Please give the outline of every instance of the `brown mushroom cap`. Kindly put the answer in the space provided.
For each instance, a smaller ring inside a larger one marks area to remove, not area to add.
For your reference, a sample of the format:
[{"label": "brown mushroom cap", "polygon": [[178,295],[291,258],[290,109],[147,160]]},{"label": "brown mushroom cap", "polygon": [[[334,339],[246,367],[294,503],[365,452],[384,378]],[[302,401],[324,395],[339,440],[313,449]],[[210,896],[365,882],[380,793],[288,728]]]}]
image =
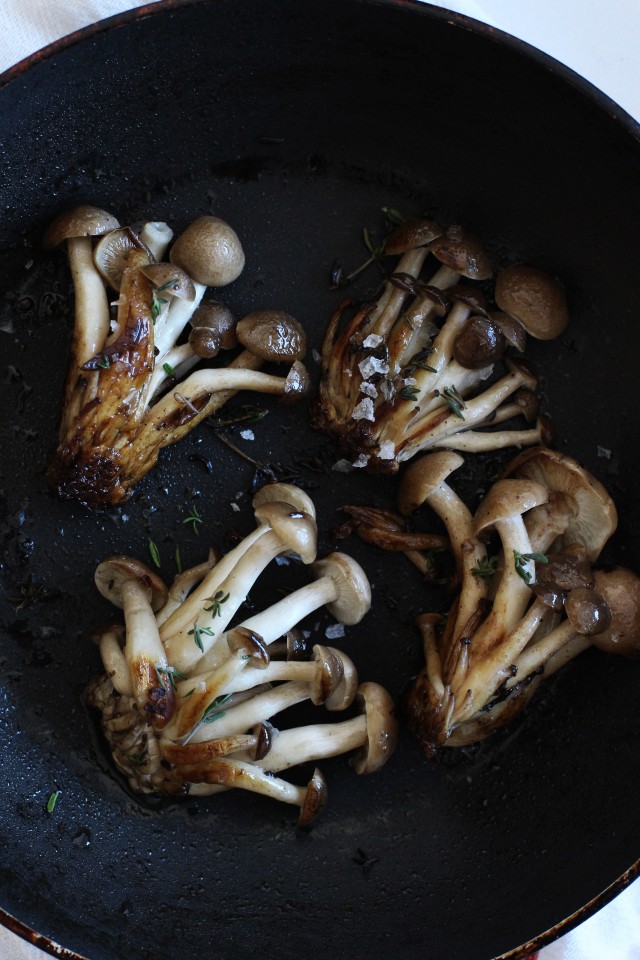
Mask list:
[{"label": "brown mushroom cap", "polygon": [[130,227],[124,226],[103,234],[95,246],[93,254],[94,264],[105,281],[113,290],[120,291],[123,272],[132,262],[132,254],[136,254],[136,266],[150,264],[153,259],[152,254]]},{"label": "brown mushroom cap", "polygon": [[238,322],[236,330],[238,341],[255,355],[266,361],[293,361],[302,359],[305,355],[307,346],[306,335],[300,324],[291,316],[283,311],[275,310],[265,310],[250,312]]},{"label": "brown mushroom cap", "polygon": [[398,255],[419,247],[427,245],[444,233],[443,228],[435,221],[424,218],[420,218],[403,222],[390,234],[385,245],[385,253],[391,255]]},{"label": "brown mushroom cap", "polygon": [[352,558],[340,552],[334,552],[311,565],[314,578],[330,577],[336,586],[339,596],[326,606],[330,613],[342,624],[353,625],[359,622],[369,610],[371,605],[371,590],[369,582],[361,566]]},{"label": "brown mushroom cap", "polygon": [[611,626],[612,618],[611,609],[602,595],[597,591],[587,587],[577,587],[569,592],[565,601],[565,610],[568,618],[576,632],[584,636],[591,636],[605,632]]},{"label": "brown mushroom cap", "polygon": [[102,561],[96,569],[94,576],[95,583],[101,595],[118,607],[122,608],[122,588],[125,582],[135,580],[147,589],[149,601],[154,611],[161,609],[168,600],[168,589],[160,577],[142,562],[134,558],[123,556],[111,556]]},{"label": "brown mushroom cap", "polygon": [[491,311],[487,314],[494,324],[499,327],[508,344],[516,349],[521,353],[524,352],[526,344],[526,331],[521,322],[509,314],[499,311]]},{"label": "brown mushroom cap", "polygon": [[403,516],[408,516],[424,504],[432,492],[440,486],[447,479],[450,474],[464,464],[464,460],[462,456],[454,451],[442,450],[417,458],[410,463],[402,475],[398,488],[398,509]]},{"label": "brown mushroom cap", "polygon": [[635,659],[640,659],[640,578],[633,572],[623,567],[619,567],[609,571],[595,571],[595,587],[609,605],[612,615],[612,622],[608,629],[593,638],[594,645],[606,652],[617,653]]},{"label": "brown mushroom cap", "polygon": [[119,227],[119,222],[113,215],[97,207],[89,205],[81,205],[69,211],[64,211],[55,218],[45,232],[43,238],[43,245],[45,249],[53,249],[68,239],[85,236],[98,236]]},{"label": "brown mushroom cap", "polygon": [[308,784],[305,799],[298,818],[297,825],[301,827],[308,826],[322,812],[326,805],[328,797],[326,781],[320,770],[316,768],[311,779]]},{"label": "brown mushroom cap", "polygon": [[202,302],[194,312],[190,320],[192,330],[189,337],[189,341],[194,347],[195,352],[202,356],[194,346],[194,342],[208,336],[211,342],[215,341],[217,345],[216,354],[208,353],[203,356],[215,356],[220,349],[229,350],[237,346],[238,342],[236,332],[237,319],[229,308],[220,302],[213,300],[207,300]]},{"label": "brown mushroom cap", "polygon": [[267,523],[287,549],[299,555],[303,563],[308,564],[315,560],[317,547],[317,531],[314,519],[303,511],[293,508],[290,504],[277,501],[265,501],[254,508],[254,514],[259,523]]},{"label": "brown mushroom cap", "polygon": [[176,240],[171,248],[170,257],[171,262],[181,267],[196,282],[206,286],[219,287],[227,285],[237,279],[244,267],[245,257],[239,238],[233,228],[224,221],[214,216],[202,216],[193,221]]},{"label": "brown mushroom cap", "polygon": [[558,497],[571,505],[571,513],[566,531],[560,537],[555,549],[562,550],[576,543],[584,545],[591,563],[595,561],[606,542],[617,527],[617,511],[611,498],[601,483],[571,457],[545,447],[534,447],[521,452],[505,468],[504,476],[528,478],[546,486],[550,494]]},{"label": "brown mushroom cap", "polygon": [[451,225],[445,234],[433,241],[430,245],[430,250],[437,259],[444,265],[468,279],[479,280],[489,279],[493,273],[491,263],[483,247],[477,239],[464,231],[459,225]]},{"label": "brown mushroom cap", "polygon": [[264,669],[269,666],[270,658],[268,649],[263,640],[258,634],[242,626],[238,626],[227,632],[226,638],[230,651],[234,654],[241,653],[247,658],[251,660],[251,665],[260,669]]},{"label": "brown mushroom cap", "polygon": [[358,688],[358,674],[354,663],[344,652],[332,647],[326,647],[340,660],[342,672],[342,678],[337,686],[327,698],[324,703],[325,708],[331,711],[341,711],[352,705]]},{"label": "brown mushroom cap", "polygon": [[356,698],[366,716],[367,736],[365,743],[354,755],[352,761],[355,772],[359,774],[373,773],[381,768],[388,760],[394,751],[398,742],[399,730],[398,723],[394,715],[394,703],[388,692],[377,683],[366,682],[359,685]]},{"label": "brown mushroom cap", "polygon": [[285,403],[293,403],[308,393],[311,385],[311,379],[307,370],[301,361],[296,360],[289,369],[284,386],[284,392],[281,399]]},{"label": "brown mushroom cap", "polygon": [[311,693],[310,698],[314,705],[324,704],[335,692],[343,679],[344,674],[342,662],[333,649],[317,643],[313,648],[315,669],[310,686]]},{"label": "brown mushroom cap", "polygon": [[495,482],[490,488],[478,507],[474,519],[474,530],[476,534],[488,529],[496,523],[524,514],[535,507],[547,503],[549,498],[549,493],[545,486],[532,480],[516,479],[503,479]]},{"label": "brown mushroom cap", "polygon": [[496,280],[495,295],[496,303],[502,311],[516,318],[533,337],[543,340],[553,339],[561,334],[567,326],[569,318],[564,290],[556,280],[548,274],[533,267],[513,265],[499,272]]},{"label": "brown mushroom cap", "polygon": [[481,369],[498,361],[503,355],[506,348],[506,341],[499,327],[488,318],[476,315],[472,315],[454,341],[453,348],[453,356],[457,363],[466,369]]},{"label": "brown mushroom cap", "polygon": [[155,288],[162,288],[162,292],[169,296],[190,301],[195,300],[196,292],[194,284],[190,277],[180,268],[174,264],[163,262],[153,262],[141,268],[143,275],[152,282]]}]

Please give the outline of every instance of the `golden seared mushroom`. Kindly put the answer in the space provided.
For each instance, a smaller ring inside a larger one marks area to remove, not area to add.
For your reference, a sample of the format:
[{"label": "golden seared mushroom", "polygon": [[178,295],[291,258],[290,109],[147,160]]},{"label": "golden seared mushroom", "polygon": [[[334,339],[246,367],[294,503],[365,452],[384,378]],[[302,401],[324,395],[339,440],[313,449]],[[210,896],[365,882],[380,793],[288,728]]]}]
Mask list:
[{"label": "golden seared mushroom", "polygon": [[356,505],[345,505],[340,508],[350,519],[339,528],[338,534],[341,538],[349,535],[353,532],[366,542],[373,544],[387,551],[402,552],[420,571],[427,578],[433,578],[436,572],[431,552],[445,550],[449,545],[448,538],[441,535],[408,530],[404,518],[390,510]]},{"label": "golden seared mushroom", "polygon": [[[233,229],[216,218],[201,218],[174,241],[170,263],[154,261],[164,254],[172,230],[165,223],[151,222],[143,225],[140,236],[100,210],[84,207],[57,218],[45,235],[45,246],[67,242],[75,291],[76,320],[58,442],[47,472],[50,485],[61,497],[76,499],[89,506],[115,505],[127,499],[136,483],[155,465],[161,449],[183,437],[202,420],[216,412],[239,389],[253,390],[279,396],[286,402],[296,401],[308,391],[310,377],[300,360],[290,361],[290,342],[283,343],[284,354],[278,357],[276,339],[270,357],[290,367],[284,377],[259,372],[264,359],[247,348],[224,367],[204,368],[187,376],[195,365],[235,345],[234,320],[222,305],[200,304],[208,284],[223,285],[236,278],[245,260]],[[109,333],[110,323],[107,286],[119,292],[113,333]],[[189,321],[195,322],[189,342],[177,342]],[[207,326],[209,340],[205,346],[200,332]],[[305,339],[298,326],[294,338]],[[154,246],[151,251],[142,236]]]},{"label": "golden seared mushroom", "polygon": [[[462,564],[460,590],[447,617],[427,612],[417,622],[424,644],[425,666],[410,688],[406,703],[410,723],[428,756],[442,746],[458,747],[483,739],[522,711],[543,680],[592,644],[606,650],[613,623],[623,623],[621,598],[608,595],[607,585],[616,583],[616,577],[590,568],[615,528],[616,514],[612,501],[600,483],[572,459],[542,448],[521,453],[505,469],[504,476],[489,489],[472,519],[464,505],[451,508],[452,494],[445,480],[445,463],[439,476],[435,463],[425,477],[424,463],[439,455],[432,454],[412,464],[401,484],[400,501],[408,511],[424,500],[437,510],[447,526],[460,565],[466,552],[476,565]],[[502,551],[491,555],[478,553],[491,530],[498,533]],[[639,578],[627,573],[631,610],[640,610]],[[627,631],[632,638],[627,655],[634,655],[638,633],[633,625]],[[431,494],[429,484],[442,493]]]},{"label": "golden seared mushroom", "polygon": [[[483,293],[471,281],[486,281],[493,275],[490,262],[480,243],[456,224],[445,231],[434,229],[434,238],[424,246],[419,226],[411,224],[386,244],[386,253],[397,251],[403,255],[395,271],[390,274],[377,303],[363,305],[341,331],[343,307],[331,319],[323,341],[320,389],[312,410],[313,424],[336,439],[355,467],[374,472],[396,472],[401,463],[428,449],[445,448],[476,452],[550,442],[550,427],[542,418],[526,429],[496,427],[525,413],[530,418],[532,406],[516,402],[514,396],[536,391],[537,378],[522,359],[508,357],[508,350],[523,350],[526,324],[519,316],[488,310]],[[442,264],[426,282],[421,274],[430,255]],[[498,364],[507,368],[496,378]]]},{"label": "golden seared mushroom", "polygon": [[[326,802],[326,782],[318,770],[304,788],[273,775],[315,758],[319,759],[357,750],[352,762],[357,772],[372,772],[384,764],[395,747],[397,732],[390,695],[376,684],[360,684],[354,663],[342,650],[313,642],[312,660],[272,660],[269,647],[299,629],[296,618],[314,611],[324,602],[352,623],[366,612],[368,584],[359,566],[343,555],[329,559],[316,584],[297,589],[241,623],[232,622],[252,578],[283,550],[295,550],[307,564],[315,557],[315,510],[306,493],[290,484],[272,484],[273,489],[256,494],[257,529],[224,558],[212,557],[178,576],[169,592],[160,579],[141,563],[126,557],[111,557],[98,566],[95,577],[100,592],[124,611],[124,626],[112,623],[95,634],[106,672],[87,689],[87,702],[100,712],[102,726],[115,763],[136,792],[210,795],[233,787],[255,791],[301,808],[299,824],[310,823]],[[308,725],[308,744],[302,749],[300,732],[277,729],[270,721],[303,701],[316,710],[344,711],[357,701],[363,715],[341,723]],[[174,657],[176,642],[184,633],[196,655]],[[212,649],[203,653],[205,637]],[[290,504],[275,498],[287,494]]]}]

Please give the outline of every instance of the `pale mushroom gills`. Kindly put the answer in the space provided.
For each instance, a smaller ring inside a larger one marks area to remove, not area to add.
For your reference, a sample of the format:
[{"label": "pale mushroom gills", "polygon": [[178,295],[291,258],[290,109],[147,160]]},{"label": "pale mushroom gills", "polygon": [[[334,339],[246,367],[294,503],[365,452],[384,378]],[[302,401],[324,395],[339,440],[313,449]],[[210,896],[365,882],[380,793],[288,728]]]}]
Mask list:
[{"label": "pale mushroom gills", "polygon": [[[367,615],[372,599],[365,571],[352,558],[338,552],[316,561],[316,530],[314,505],[306,493],[292,484],[269,484],[257,492],[253,505],[258,526],[225,556],[214,557],[190,571],[184,571],[170,589],[141,562],[125,557],[109,557],[98,566],[94,581],[103,595],[123,611],[124,625],[112,624],[97,634],[105,672],[87,690],[87,702],[99,711],[102,728],[115,765],[136,792],[174,795],[208,795],[234,788],[247,789],[298,807],[298,825],[306,826],[326,807],[328,792],[326,777],[316,768],[310,780],[298,784],[281,775],[292,768],[348,753],[356,774],[378,772],[393,754],[399,733],[391,695],[376,682],[360,683],[354,663],[345,652],[318,642],[306,644],[311,658],[300,660],[300,646],[291,637],[324,607],[346,625],[356,625]],[[276,558],[295,551],[315,579],[280,597]],[[272,605],[247,616],[242,606],[255,581],[269,568],[275,600]],[[287,729],[286,709],[305,702],[321,715],[320,721]],[[347,718],[337,721],[332,718],[336,712]],[[273,721],[283,713],[283,726]]]}]

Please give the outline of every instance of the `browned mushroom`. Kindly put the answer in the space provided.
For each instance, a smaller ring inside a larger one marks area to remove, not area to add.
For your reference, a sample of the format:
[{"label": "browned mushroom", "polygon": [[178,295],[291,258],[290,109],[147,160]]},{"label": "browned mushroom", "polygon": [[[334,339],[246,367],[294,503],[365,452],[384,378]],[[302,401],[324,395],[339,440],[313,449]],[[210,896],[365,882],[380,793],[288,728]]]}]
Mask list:
[{"label": "browned mushroom", "polygon": [[496,303],[501,310],[517,319],[531,336],[543,340],[554,339],[562,333],[570,321],[564,291],[559,282],[545,272],[531,266],[513,265],[499,272],[496,282],[495,297]]}]

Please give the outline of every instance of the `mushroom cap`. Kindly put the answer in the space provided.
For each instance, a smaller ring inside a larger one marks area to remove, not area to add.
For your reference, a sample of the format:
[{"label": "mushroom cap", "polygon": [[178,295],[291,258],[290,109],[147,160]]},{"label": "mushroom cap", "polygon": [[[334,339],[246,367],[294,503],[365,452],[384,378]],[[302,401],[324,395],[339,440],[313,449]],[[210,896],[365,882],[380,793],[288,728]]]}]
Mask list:
[{"label": "mushroom cap", "polygon": [[527,479],[502,479],[495,482],[490,488],[478,507],[474,517],[474,530],[476,534],[491,527],[497,523],[523,514],[537,506],[547,503],[549,498],[548,490],[543,484]]},{"label": "mushroom cap", "polygon": [[481,369],[498,361],[504,354],[506,347],[506,340],[499,327],[487,317],[472,315],[454,341],[453,348],[453,355],[456,362],[466,369]]},{"label": "mushroom cap", "polygon": [[552,276],[536,268],[522,265],[514,265],[501,270],[497,276],[494,296],[496,303],[501,310],[517,319],[531,336],[543,340],[553,339],[560,335],[567,326],[569,319],[566,300],[563,288]]},{"label": "mushroom cap", "polygon": [[286,312],[279,310],[257,310],[251,312],[238,321],[236,331],[238,341],[256,356],[266,361],[282,362],[300,360],[305,356],[307,347],[306,334],[298,321]]},{"label": "mushroom cap", "polygon": [[103,234],[96,244],[93,254],[94,264],[105,281],[113,290],[120,291],[123,273],[125,269],[132,264],[132,255],[136,254],[135,265],[139,267],[149,265],[153,259],[151,252],[130,227],[124,226]]},{"label": "mushroom cap", "polygon": [[162,292],[168,296],[191,301],[195,300],[196,292],[192,279],[177,265],[165,262],[152,262],[140,269],[143,275],[152,282],[155,288],[162,288]]},{"label": "mushroom cap", "polygon": [[315,560],[317,548],[317,530],[314,518],[303,511],[297,509],[286,502],[274,501],[265,501],[254,508],[254,514],[259,523],[267,523],[286,548],[299,555],[303,563],[308,564]]},{"label": "mushroom cap", "polygon": [[354,663],[344,652],[332,647],[326,647],[341,661],[342,673],[342,679],[334,690],[324,702],[325,708],[332,711],[341,711],[346,709],[353,703],[358,687],[358,674]]},{"label": "mushroom cap", "polygon": [[183,268],[195,282],[206,286],[219,287],[227,285],[236,280],[244,268],[245,256],[238,236],[231,226],[219,218],[206,214],[194,220],[175,241],[170,252],[170,261]]},{"label": "mushroom cap", "polygon": [[317,643],[313,648],[315,665],[316,669],[310,685],[310,699],[314,705],[324,704],[336,691],[344,676],[342,661],[332,648]]},{"label": "mushroom cap", "polygon": [[568,618],[577,633],[584,636],[591,636],[605,632],[611,626],[612,618],[611,609],[601,593],[591,588],[582,586],[571,590],[567,595],[564,606]]},{"label": "mushroom cap", "polygon": [[606,652],[616,653],[636,659],[640,659],[640,579],[636,574],[624,567],[617,567],[610,571],[595,571],[595,588],[604,598],[610,607],[613,621],[607,630],[593,638],[594,645]]},{"label": "mushroom cap", "polygon": [[617,527],[617,513],[615,505],[603,485],[573,458],[545,447],[533,447],[519,453],[505,468],[504,476],[526,478],[533,480],[546,486],[550,494],[559,495],[570,507],[570,516],[567,528],[554,546],[554,550],[562,550],[576,543],[584,545],[591,562],[596,560],[605,544]]},{"label": "mushroom cap", "polygon": [[53,249],[68,239],[85,236],[98,236],[119,227],[119,222],[113,215],[97,207],[89,205],[82,205],[67,211],[63,211],[54,219],[45,232],[43,238],[43,245],[45,249]]},{"label": "mushroom cap", "polygon": [[146,565],[137,559],[120,555],[115,555],[107,558],[100,563],[95,570],[94,579],[97,588],[102,595],[116,606],[122,608],[122,588],[125,582],[135,580],[147,589],[149,601],[154,611],[161,609],[168,600],[168,588],[160,577]]},{"label": "mushroom cap", "polygon": [[527,333],[522,323],[513,316],[502,311],[489,311],[488,315],[494,324],[499,327],[508,344],[516,349],[523,354],[526,344],[526,339]]},{"label": "mushroom cap", "polygon": [[308,784],[304,802],[301,808],[297,823],[298,826],[303,827],[308,825],[322,812],[326,805],[328,797],[328,793],[326,781],[319,768],[316,768],[311,779]]},{"label": "mushroom cap", "polygon": [[385,245],[385,253],[391,255],[398,255],[419,247],[427,245],[444,233],[444,229],[436,221],[425,218],[419,218],[403,222],[389,236]]},{"label": "mushroom cap", "polygon": [[352,557],[337,551],[312,564],[312,571],[315,578],[330,577],[336,586],[338,593],[337,598],[326,606],[330,613],[341,623],[349,626],[360,622],[371,606],[371,588],[363,569]]},{"label": "mushroom cap", "polygon": [[445,482],[450,474],[464,464],[464,460],[462,456],[454,451],[442,450],[423,456],[412,461],[402,475],[398,488],[397,499],[399,511],[403,516],[407,516],[424,504],[435,489]]},{"label": "mushroom cap", "polygon": [[227,632],[226,638],[228,646],[232,654],[236,654],[242,652],[244,656],[251,660],[251,665],[259,669],[264,669],[269,666],[270,658],[268,650],[262,638],[254,632],[242,626],[238,626]]},{"label": "mushroom cap", "polygon": [[363,774],[376,772],[386,763],[396,748],[399,734],[399,726],[394,714],[394,703],[389,693],[381,685],[371,682],[364,682],[358,688],[356,698],[366,716],[367,734],[365,743],[353,756],[352,763],[356,773]]},{"label": "mushroom cap", "polygon": [[254,496],[252,502],[254,509],[265,503],[276,501],[288,504],[295,509],[304,512],[316,520],[316,512],[314,503],[305,491],[293,484],[275,482],[266,484],[259,489]]},{"label": "mushroom cap", "polygon": [[227,306],[216,300],[208,299],[201,302],[190,319],[190,324],[193,330],[200,328],[207,328],[214,332],[219,337],[221,349],[227,350],[235,348],[238,342],[236,332],[237,319]]},{"label": "mushroom cap", "polygon": [[292,403],[308,393],[311,385],[311,379],[305,365],[300,361],[296,359],[289,370],[285,382],[282,398],[283,402],[288,403]]},{"label": "mushroom cap", "polygon": [[430,244],[430,250],[441,263],[468,279],[479,280],[489,279],[493,273],[491,263],[480,241],[471,235],[466,233],[460,225],[452,225],[445,233]]}]

